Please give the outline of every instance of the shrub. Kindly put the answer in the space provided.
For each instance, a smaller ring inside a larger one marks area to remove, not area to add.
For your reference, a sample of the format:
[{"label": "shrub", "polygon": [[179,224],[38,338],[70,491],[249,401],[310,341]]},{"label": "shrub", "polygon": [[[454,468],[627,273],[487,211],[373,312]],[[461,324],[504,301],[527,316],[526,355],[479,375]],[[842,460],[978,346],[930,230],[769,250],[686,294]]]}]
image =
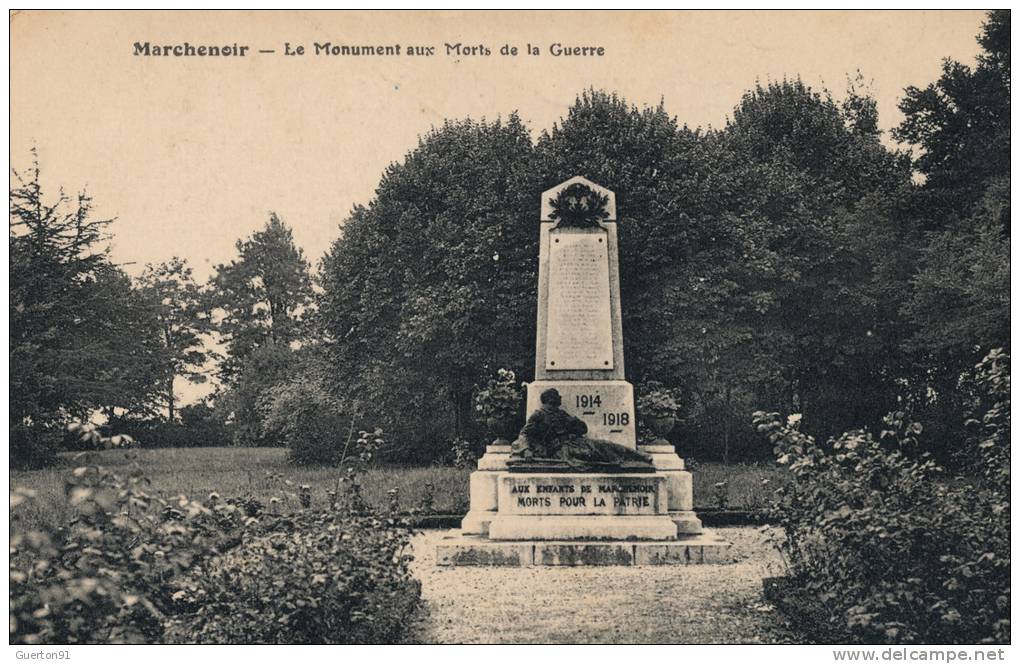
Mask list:
[{"label": "shrub", "polygon": [[676,418],[680,416],[681,408],[681,399],[679,390],[672,388],[666,388],[660,383],[656,381],[649,381],[642,386],[635,405],[639,418]]},{"label": "shrub", "polygon": [[[99,466],[82,466],[68,474],[65,494],[74,511],[70,522],[62,530],[21,532],[12,527],[10,568],[11,642],[29,644],[127,643],[160,642],[164,617],[175,610],[176,583],[184,571],[203,566],[203,562],[230,546],[243,525],[236,507],[211,510],[184,498],[170,502],[146,493],[146,480],[137,470],[123,478]],[[18,520],[16,507],[31,495],[21,491],[12,496],[12,521]]]},{"label": "shrub", "polygon": [[476,414],[481,420],[491,419],[502,420],[513,419],[518,414],[522,400],[521,384],[518,383],[514,372],[500,367],[495,378],[490,378],[484,386],[480,388],[476,385],[474,395],[474,406]]},{"label": "shrub", "polygon": [[474,443],[462,437],[454,437],[449,445],[449,451],[446,458],[447,465],[457,468],[474,468],[478,460],[478,456],[475,450],[476,447]]},{"label": "shrub", "polygon": [[101,467],[82,466],[67,477],[66,494],[75,514],[63,528],[36,531],[19,528],[21,505],[32,498],[32,491],[13,490],[10,571],[10,642],[19,644],[170,643],[376,643],[402,640],[407,619],[419,604],[420,586],[409,575],[405,552],[410,532],[402,523],[368,514],[355,514],[334,502],[327,506],[312,506],[310,487],[301,487],[291,511],[278,513],[276,503],[269,512],[251,496],[223,500],[215,492],[201,503],[182,497],[170,501],[148,494],[147,481],[137,468],[123,477]]},{"label": "shrub", "polygon": [[12,469],[37,469],[52,465],[56,462],[58,450],[62,434],[55,430],[42,426],[31,426],[24,424],[16,424],[9,429],[9,464]]},{"label": "shrub", "polygon": [[147,447],[160,448],[184,448],[222,445],[226,442],[225,438],[207,438],[204,431],[192,429],[182,424],[159,422],[138,429],[134,436],[140,439],[144,439]]},{"label": "shrub", "polygon": [[140,419],[132,417],[112,417],[101,429],[109,435],[126,434],[140,440],[144,440],[146,448],[173,448],[223,446],[231,443],[231,434],[224,424],[219,414],[206,404],[202,402],[181,407],[179,412],[182,421],[173,423],[155,419]]},{"label": "shrub", "polygon": [[128,449],[137,447],[138,443],[132,436],[125,434],[118,434],[111,436],[104,436],[99,426],[91,423],[85,423],[74,421],[67,426],[68,435],[64,438],[74,438],[76,448],[89,450],[110,449],[117,448]]},{"label": "shrub", "polygon": [[827,612],[828,625],[848,639],[866,643],[1009,643],[1010,578],[1009,519],[1009,390],[1008,357],[998,351],[978,366],[977,384],[986,394],[980,410],[971,417],[986,473],[984,477],[953,476],[918,449],[922,427],[901,411],[888,415],[879,439],[866,431],[850,431],[822,445],[800,431],[797,415],[782,421],[776,413],[755,413],[755,423],[774,445],[779,463],[789,466],[795,480],[779,491],[773,515],[786,534],[781,546],[795,585],[821,602]]},{"label": "shrub", "polygon": [[420,591],[419,583],[411,577],[407,564],[408,532],[395,521],[351,515],[333,509],[322,511],[305,511],[266,521],[260,537],[252,538],[217,562],[204,578],[193,577],[180,600],[196,607],[169,629],[171,642],[224,644],[395,643],[404,639],[405,626],[417,607]]},{"label": "shrub", "polygon": [[192,403],[179,409],[181,421],[181,426],[187,434],[187,446],[194,447],[220,446],[228,444],[230,435],[223,422],[221,414],[204,402]]},{"label": "shrub", "polygon": [[303,465],[334,464],[340,460],[345,446],[350,443],[353,432],[351,421],[344,416],[340,405],[317,381],[303,376],[283,384],[272,389],[269,411],[264,426],[266,437],[280,440],[288,449],[288,457],[294,463]]},{"label": "shrub", "polygon": [[223,390],[216,396],[216,408],[222,415],[234,446],[284,446],[283,442],[266,429],[266,420],[278,388],[307,374],[311,368],[306,364],[305,354],[281,343],[268,343],[253,351],[244,362],[239,374],[229,381]]},{"label": "shrub", "polygon": [[981,472],[995,485],[1008,488],[1010,464],[1010,357],[1000,349],[993,349],[975,368],[974,376],[971,380],[971,392],[964,427],[968,433],[966,449],[970,452],[971,468]]}]

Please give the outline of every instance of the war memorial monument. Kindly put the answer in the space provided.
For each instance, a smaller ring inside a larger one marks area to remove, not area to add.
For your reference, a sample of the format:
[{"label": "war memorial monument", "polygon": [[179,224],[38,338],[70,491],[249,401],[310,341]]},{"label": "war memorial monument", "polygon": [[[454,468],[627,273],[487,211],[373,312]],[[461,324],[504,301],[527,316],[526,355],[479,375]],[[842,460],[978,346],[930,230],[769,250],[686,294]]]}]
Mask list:
[{"label": "war memorial monument", "polygon": [[625,378],[619,277],[616,200],[613,192],[578,175],[543,193],[541,203],[535,380],[527,385],[527,420],[514,442],[499,440],[488,446],[470,480],[470,509],[460,526],[437,544],[438,565],[657,565],[713,562],[729,544],[705,530],[693,510],[693,479],[671,444],[660,438],[652,444],[638,445],[633,387]]}]

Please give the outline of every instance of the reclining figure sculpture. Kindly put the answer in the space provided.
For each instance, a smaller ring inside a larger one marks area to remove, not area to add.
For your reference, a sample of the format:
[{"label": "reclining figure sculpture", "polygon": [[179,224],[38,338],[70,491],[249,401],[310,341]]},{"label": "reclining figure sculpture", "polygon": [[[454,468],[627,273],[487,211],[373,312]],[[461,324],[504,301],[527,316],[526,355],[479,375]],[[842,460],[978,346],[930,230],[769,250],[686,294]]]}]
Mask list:
[{"label": "reclining figure sculpture", "polygon": [[518,438],[513,443],[507,470],[522,472],[655,472],[650,456],[613,442],[587,437],[587,425],[580,419],[571,415],[560,409],[561,397],[557,389],[546,389],[540,396],[541,407],[530,415]]}]

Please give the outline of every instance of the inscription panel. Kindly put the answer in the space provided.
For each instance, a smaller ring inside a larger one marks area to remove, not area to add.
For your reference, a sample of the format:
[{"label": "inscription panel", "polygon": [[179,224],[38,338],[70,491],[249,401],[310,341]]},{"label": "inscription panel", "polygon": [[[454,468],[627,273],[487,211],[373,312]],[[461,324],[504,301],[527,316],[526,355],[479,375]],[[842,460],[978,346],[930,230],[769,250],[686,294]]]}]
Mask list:
[{"label": "inscription panel", "polygon": [[601,230],[596,232],[558,229],[550,232],[546,364],[546,370],[609,370],[613,368],[612,323],[610,301],[610,287],[607,232]]},{"label": "inscription panel", "polygon": [[667,513],[664,478],[647,474],[587,474],[537,475],[511,474],[500,478],[499,497],[499,513],[504,514],[537,515],[612,515],[647,516]]}]

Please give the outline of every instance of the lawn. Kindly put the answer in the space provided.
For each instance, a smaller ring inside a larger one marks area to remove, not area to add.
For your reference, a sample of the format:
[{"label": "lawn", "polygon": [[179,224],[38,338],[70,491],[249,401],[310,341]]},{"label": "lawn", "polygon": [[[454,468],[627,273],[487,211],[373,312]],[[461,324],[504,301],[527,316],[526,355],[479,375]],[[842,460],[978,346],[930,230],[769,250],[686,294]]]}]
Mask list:
[{"label": "lawn", "polygon": [[[225,498],[233,496],[253,496],[267,504],[274,497],[281,501],[295,500],[291,496],[301,484],[310,486],[314,503],[327,501],[327,491],[336,488],[339,469],[329,467],[301,467],[288,464],[284,449],[219,447],[146,449],[130,451],[110,450],[93,454],[107,468],[127,470],[132,461],[127,455],[134,455],[151,483],[152,490],[164,497],[186,496],[202,498],[215,491]],[[468,510],[468,480],[471,470],[433,466],[429,467],[378,467],[368,469],[361,477],[363,495],[370,504],[383,510],[388,504],[387,490],[398,488],[401,508],[407,509],[419,506],[429,483],[434,487],[433,513],[462,514]],[[774,488],[784,480],[784,470],[772,466],[699,463],[694,470],[695,508],[724,507],[739,509],[756,509],[764,506]],[[10,486],[35,489],[38,499],[18,509],[21,528],[46,524],[54,526],[66,522],[70,508],[63,497],[63,478],[82,460],[63,454],[57,467],[34,471],[11,471]]]}]

